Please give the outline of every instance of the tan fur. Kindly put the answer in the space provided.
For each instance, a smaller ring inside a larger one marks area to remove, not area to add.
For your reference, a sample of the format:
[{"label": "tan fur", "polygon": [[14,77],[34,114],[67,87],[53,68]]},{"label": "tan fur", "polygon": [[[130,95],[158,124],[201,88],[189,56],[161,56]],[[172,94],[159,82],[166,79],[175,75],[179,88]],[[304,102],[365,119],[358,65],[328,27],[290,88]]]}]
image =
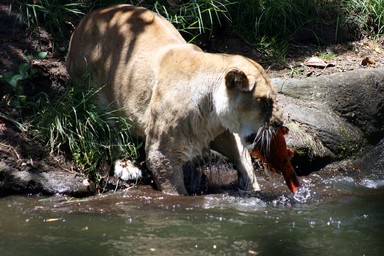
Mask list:
[{"label": "tan fur", "polygon": [[67,68],[73,80],[79,82],[85,74],[91,74],[91,84],[96,87],[103,87],[99,104],[107,105],[112,103],[114,108],[123,109],[125,114],[136,124],[135,132],[146,139],[145,149],[147,166],[153,173],[158,189],[168,194],[187,194],[183,179],[182,164],[202,154],[203,149],[210,147],[228,157],[233,161],[240,174],[240,187],[250,190],[259,190],[249,154],[245,147],[250,142],[246,141],[249,136],[256,133],[260,126],[272,122],[281,123],[279,110],[275,103],[276,93],[261,66],[251,60],[239,55],[215,54],[206,53],[196,46],[186,42],[175,28],[164,18],[146,9],[127,5],[119,5],[89,13],[83,19],[72,36],[67,61]]}]

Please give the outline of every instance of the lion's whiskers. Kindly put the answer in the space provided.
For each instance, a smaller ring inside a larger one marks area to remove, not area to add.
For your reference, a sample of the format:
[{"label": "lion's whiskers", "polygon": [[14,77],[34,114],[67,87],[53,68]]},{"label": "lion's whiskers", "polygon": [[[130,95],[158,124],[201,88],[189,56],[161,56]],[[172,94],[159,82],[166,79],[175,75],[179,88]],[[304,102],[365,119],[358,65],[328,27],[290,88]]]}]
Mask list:
[{"label": "lion's whiskers", "polygon": [[259,128],[253,143],[254,144],[254,148],[258,150],[263,155],[268,157],[270,153],[270,143],[274,134],[275,134],[275,128],[266,124],[263,126],[262,126]]}]

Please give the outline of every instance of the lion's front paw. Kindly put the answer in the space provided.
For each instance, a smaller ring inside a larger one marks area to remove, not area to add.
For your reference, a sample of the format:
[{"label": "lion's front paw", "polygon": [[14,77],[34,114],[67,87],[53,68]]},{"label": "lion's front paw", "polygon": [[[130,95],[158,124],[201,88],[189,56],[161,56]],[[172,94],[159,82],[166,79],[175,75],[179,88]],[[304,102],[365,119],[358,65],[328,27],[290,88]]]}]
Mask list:
[{"label": "lion's front paw", "polygon": [[114,176],[121,179],[126,181],[131,180],[138,180],[138,179],[142,178],[142,171],[138,168],[129,160],[117,160],[114,164]]},{"label": "lion's front paw", "polygon": [[259,185],[257,181],[256,181],[252,183],[251,183],[248,189],[249,190],[253,192],[259,191],[261,190]]},{"label": "lion's front paw", "polygon": [[260,191],[261,190],[259,185],[256,179],[252,180],[242,177],[240,177],[239,184],[240,188],[247,191],[252,192]]}]

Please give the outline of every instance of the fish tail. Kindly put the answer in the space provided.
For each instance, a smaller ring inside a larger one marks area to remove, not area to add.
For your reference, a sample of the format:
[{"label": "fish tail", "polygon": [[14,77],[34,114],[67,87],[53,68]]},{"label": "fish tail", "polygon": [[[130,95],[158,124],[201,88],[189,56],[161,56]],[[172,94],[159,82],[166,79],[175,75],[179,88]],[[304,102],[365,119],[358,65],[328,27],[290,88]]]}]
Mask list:
[{"label": "fish tail", "polygon": [[298,187],[300,187],[300,183],[298,178],[292,166],[289,166],[291,167],[285,169],[285,172],[283,172],[283,175],[286,183],[291,192],[294,194],[296,193]]}]

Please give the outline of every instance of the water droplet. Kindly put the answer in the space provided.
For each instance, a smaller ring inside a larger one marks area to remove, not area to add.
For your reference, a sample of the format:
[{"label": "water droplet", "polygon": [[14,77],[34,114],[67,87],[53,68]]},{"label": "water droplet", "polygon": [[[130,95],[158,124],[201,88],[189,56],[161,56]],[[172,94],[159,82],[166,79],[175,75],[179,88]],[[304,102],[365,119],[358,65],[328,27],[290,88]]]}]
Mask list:
[{"label": "water droplet", "polygon": [[316,223],[315,221],[310,221],[309,224],[311,228],[314,228]]}]

